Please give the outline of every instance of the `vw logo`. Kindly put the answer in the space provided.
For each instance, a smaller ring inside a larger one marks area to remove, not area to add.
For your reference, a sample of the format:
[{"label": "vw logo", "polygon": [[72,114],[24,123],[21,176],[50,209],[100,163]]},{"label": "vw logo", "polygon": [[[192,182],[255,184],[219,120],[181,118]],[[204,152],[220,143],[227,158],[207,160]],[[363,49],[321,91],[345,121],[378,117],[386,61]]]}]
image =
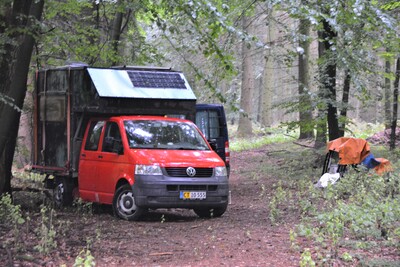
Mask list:
[{"label": "vw logo", "polygon": [[187,175],[190,177],[194,177],[196,175],[196,171],[195,168],[191,167],[188,167],[186,170]]}]

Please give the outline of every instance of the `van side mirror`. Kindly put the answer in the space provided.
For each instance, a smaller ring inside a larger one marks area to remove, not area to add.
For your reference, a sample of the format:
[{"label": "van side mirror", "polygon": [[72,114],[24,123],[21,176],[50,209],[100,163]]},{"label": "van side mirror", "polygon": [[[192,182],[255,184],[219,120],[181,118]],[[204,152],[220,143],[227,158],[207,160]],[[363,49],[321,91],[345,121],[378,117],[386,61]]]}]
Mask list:
[{"label": "van side mirror", "polygon": [[212,140],[208,140],[209,143],[211,147],[214,151],[216,151],[218,147],[217,146],[217,141],[214,139],[210,139]]},{"label": "van side mirror", "polygon": [[122,140],[118,140],[114,139],[113,142],[113,147],[112,152],[119,154],[117,155],[122,155],[123,153],[123,151]]}]

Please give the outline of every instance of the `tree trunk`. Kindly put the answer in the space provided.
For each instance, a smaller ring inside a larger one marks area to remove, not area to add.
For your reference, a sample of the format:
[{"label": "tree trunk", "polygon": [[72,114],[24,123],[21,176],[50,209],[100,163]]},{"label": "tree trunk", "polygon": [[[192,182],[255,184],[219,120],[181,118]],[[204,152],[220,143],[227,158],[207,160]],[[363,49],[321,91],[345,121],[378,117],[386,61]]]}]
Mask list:
[{"label": "tree trunk", "polygon": [[325,47],[325,55],[330,55],[328,59],[328,63],[324,70],[324,76],[323,83],[328,93],[327,99],[328,101],[328,108],[327,112],[328,128],[329,140],[333,140],[340,137],[339,130],[338,118],[336,102],[336,66],[335,53],[329,49],[332,47],[331,42],[337,35],[329,24],[325,19],[323,23],[324,28],[323,35],[323,43]]},{"label": "tree trunk", "polygon": [[350,86],[351,78],[350,71],[347,69],[345,72],[345,77],[343,89],[342,103],[342,107],[340,113],[340,117],[343,119],[341,123],[340,122],[339,135],[340,137],[344,136],[345,132],[346,124],[347,113],[348,107],[349,98]]},{"label": "tree trunk", "polygon": [[[271,126],[272,122],[272,103],[274,83],[274,78],[273,80],[274,72],[274,60],[272,56],[272,52],[271,52],[273,44],[275,40],[275,34],[276,28],[274,19],[269,19],[268,24],[268,33],[266,38],[266,42],[271,48],[266,51],[265,58],[265,63],[263,73],[262,87],[261,98],[261,115],[260,122],[262,126],[267,127]],[[270,17],[274,16],[272,10]]]},{"label": "tree trunk", "polygon": [[393,111],[391,127],[390,146],[390,150],[394,150],[396,146],[396,135],[398,106],[399,81],[400,77],[400,57],[398,57],[396,63],[396,72],[394,84],[393,93]]},{"label": "tree trunk", "polygon": [[[386,76],[385,79],[385,86],[384,90],[385,94],[384,98],[385,114],[385,129],[390,129],[391,127],[391,83],[390,78]],[[385,71],[386,75],[389,75],[391,71],[391,64],[389,60],[386,60],[385,63]]]},{"label": "tree trunk", "polygon": [[309,65],[310,43],[308,39],[310,31],[310,24],[308,20],[300,20],[299,29],[300,38],[299,45],[303,50],[303,52],[299,53],[298,64],[298,81],[299,85],[298,89],[299,95],[299,118],[300,132],[299,139],[313,138],[314,134],[313,133],[314,127],[312,117],[312,107],[311,98],[309,92]]},{"label": "tree trunk", "polygon": [[[320,78],[321,82],[320,93],[321,101],[327,103],[326,110],[320,110],[320,115],[319,119],[323,119],[323,114],[327,113],[328,132],[329,140],[333,140],[340,137],[338,118],[337,110],[336,91],[336,53],[330,49],[334,40],[337,36],[336,33],[325,19],[323,22],[323,31],[318,32],[320,41],[319,44],[319,55],[320,61],[322,58],[324,63],[320,63]],[[322,140],[322,131],[323,121],[320,121],[319,129],[321,127],[318,138]]]},{"label": "tree trunk", "polygon": [[120,40],[122,23],[123,19],[123,13],[119,12],[117,12],[114,19],[113,24],[111,35],[111,41],[113,49],[114,55],[114,59],[112,65],[116,66],[118,63],[116,59],[118,58],[119,52],[118,53],[119,48],[119,44]]},{"label": "tree trunk", "polygon": [[[251,51],[248,45],[245,40],[243,40],[242,47],[242,59],[243,57],[242,66],[242,82],[241,91],[240,106],[241,110],[239,119],[238,132],[238,136],[248,136],[252,134],[252,123],[251,119],[252,103],[252,97],[254,85],[254,81],[253,72],[254,74],[253,65],[253,61],[251,57]],[[244,16],[242,21],[244,30],[248,25],[248,20],[246,16]]]},{"label": "tree trunk", "polygon": [[[5,104],[1,101],[0,108],[0,170],[0,195],[4,193],[11,193],[11,171],[18,131],[20,115],[27,88],[27,79],[29,71],[29,66],[34,43],[34,32],[30,31],[26,34],[21,34],[17,30],[15,35],[9,37],[13,40],[13,44],[5,45],[5,53],[2,58],[0,64],[2,71],[0,75],[2,82],[0,86],[0,91],[5,98],[12,99],[13,105]],[[12,7],[7,7],[9,12],[9,17],[1,18],[6,28],[11,27],[15,29],[21,28],[30,29],[35,22],[30,19],[19,19],[31,16],[39,20],[43,10],[44,0],[36,1],[15,0],[12,4]]]}]

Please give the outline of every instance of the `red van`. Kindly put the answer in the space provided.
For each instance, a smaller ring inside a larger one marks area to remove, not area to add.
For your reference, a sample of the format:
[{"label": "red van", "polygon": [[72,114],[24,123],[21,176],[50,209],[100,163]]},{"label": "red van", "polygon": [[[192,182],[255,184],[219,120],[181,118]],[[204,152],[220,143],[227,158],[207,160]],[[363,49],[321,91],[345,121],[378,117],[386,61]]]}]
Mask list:
[{"label": "red van", "polygon": [[152,116],[122,116],[103,119],[90,119],[85,135],[80,155],[78,180],[80,197],[86,201],[108,204],[112,204],[114,212],[118,217],[129,220],[138,219],[147,208],[192,208],[199,217],[221,216],[227,208],[229,191],[226,167],[223,161],[211,148],[195,124],[190,121],[177,119]]},{"label": "red van", "polygon": [[58,68],[41,70],[37,72],[34,92],[32,170],[46,175],[45,186],[53,191],[56,205],[70,205],[73,201],[73,195],[78,195],[85,201],[112,205],[115,213],[118,217],[129,220],[137,220],[147,209],[168,208],[184,208],[193,209],[200,217],[219,217],[227,210],[229,190],[227,171],[225,163],[210,146],[205,137],[194,123],[196,116],[196,98],[183,73],[166,68],[131,67],[95,68],[84,66],[66,66]]}]

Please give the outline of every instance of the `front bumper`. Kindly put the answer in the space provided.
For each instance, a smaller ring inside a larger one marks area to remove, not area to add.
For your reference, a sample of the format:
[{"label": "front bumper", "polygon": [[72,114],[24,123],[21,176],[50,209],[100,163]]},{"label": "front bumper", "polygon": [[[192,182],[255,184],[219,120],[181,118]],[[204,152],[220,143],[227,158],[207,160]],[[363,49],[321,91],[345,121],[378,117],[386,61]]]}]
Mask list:
[{"label": "front bumper", "polygon": [[[132,187],[135,200],[137,206],[148,208],[198,208],[203,207],[212,208],[225,207],[228,203],[229,187],[228,178],[225,176],[221,177],[199,178],[186,178],[171,177],[163,175],[135,175],[135,182]],[[201,200],[195,199],[180,199],[181,191],[189,191],[193,192],[198,191],[206,191],[206,198]]]}]

